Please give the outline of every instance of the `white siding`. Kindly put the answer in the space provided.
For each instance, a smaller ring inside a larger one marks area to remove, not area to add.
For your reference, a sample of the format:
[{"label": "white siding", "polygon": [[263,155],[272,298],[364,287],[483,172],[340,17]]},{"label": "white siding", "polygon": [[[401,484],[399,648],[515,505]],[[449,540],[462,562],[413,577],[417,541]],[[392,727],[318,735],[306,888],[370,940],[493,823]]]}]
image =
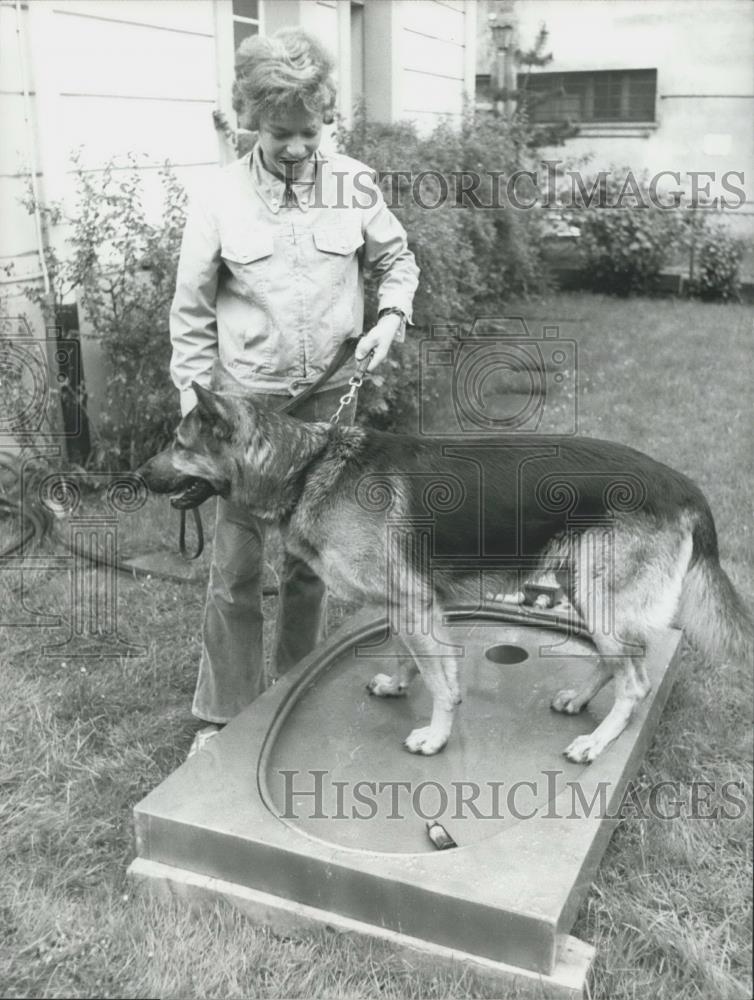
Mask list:
[{"label": "white siding", "polygon": [[[0,210],[2,214],[2,225],[0,225],[0,267],[8,264],[14,258],[20,255],[27,255],[23,268],[16,262],[16,272],[39,274],[39,261],[36,255],[37,241],[33,219],[20,204],[26,194],[28,181],[26,177],[13,177],[3,176],[0,180],[1,185]],[[32,261],[37,261],[32,268]]]},{"label": "white siding", "polygon": [[188,165],[217,161],[217,141],[211,118],[212,103],[189,103],[138,99],[117,101],[117,115],[113,110],[114,100],[98,96],[65,99],[62,109],[65,134],[70,137],[71,148],[83,143],[81,162],[86,169],[96,169],[113,156],[121,158],[130,151],[148,165],[161,164],[167,159],[175,164]]},{"label": "white siding", "polygon": [[464,81],[464,65],[465,47],[457,42],[436,38],[406,27],[404,31],[404,69],[450,78]]},{"label": "white siding", "polygon": [[[70,151],[82,146],[84,167],[95,169],[108,159],[134,152],[148,165],[168,160],[180,165],[203,164],[217,159],[217,142],[211,115],[217,100],[215,43],[211,4],[204,2],[174,3],[169,0],[152,0],[147,4],[125,0],[91,3],[80,0],[58,7],[55,28],[66,56],[57,74],[61,133],[67,159]],[[176,15],[171,26],[170,11]]]},{"label": "white siding", "polygon": [[400,7],[401,22],[404,29],[410,29],[444,41],[452,41],[459,45],[464,46],[464,20],[465,16],[463,7],[452,7],[437,0],[402,0]]},{"label": "white siding", "polygon": [[333,55],[337,55],[337,10],[334,0],[310,0],[302,6],[301,26],[316,35],[329,49]]},{"label": "white siding", "polygon": [[[36,143],[38,136],[32,119],[27,130],[25,123],[25,108],[15,8],[8,6],[0,6],[0,41],[2,45],[2,57],[0,63],[0,191],[0,269],[16,257],[15,274],[39,274],[39,263],[36,254],[37,242],[33,220],[19,204],[26,192],[27,181],[23,174],[28,175],[30,167],[28,145]],[[7,291],[8,285],[4,273],[0,271],[0,288]],[[23,9],[20,14],[22,27],[28,22],[28,13]],[[29,96],[28,108],[32,110],[33,96]],[[24,53],[28,63],[29,53],[27,46]]]},{"label": "white siding", "polygon": [[73,14],[84,14],[91,18],[106,21],[118,21],[130,24],[140,24],[167,29],[171,32],[193,32],[210,36],[214,34],[214,24],[212,3],[207,0],[60,0],[55,5],[58,10]]},{"label": "white siding", "polygon": [[[2,51],[2,58],[0,58],[0,90],[4,92],[9,91],[20,92],[19,88],[21,77],[21,63],[16,31],[16,10],[8,4],[2,4],[0,8],[0,36],[3,42]],[[22,9],[21,14],[22,25],[27,21],[26,11]],[[28,59],[28,47],[26,53]]]},{"label": "white siding", "polygon": [[445,77],[438,74],[419,73],[411,70],[405,70],[403,76],[403,97],[404,105],[402,110],[403,116],[410,117],[416,113],[428,113],[437,115],[450,114],[461,114],[463,99],[463,89],[458,78]]},{"label": "white siding", "polygon": [[422,132],[431,129],[442,115],[457,117],[462,111],[464,96],[473,77],[474,54],[470,45],[474,33],[469,31],[469,21],[475,18],[475,4],[442,0],[403,0],[398,4],[400,81],[398,93],[398,117],[413,120]]},{"label": "white siding", "polygon": [[[38,142],[38,133],[37,124],[32,116],[30,120],[28,132],[25,121],[24,101],[20,94],[4,92],[0,92],[0,117],[2,141],[0,141],[0,177],[4,178],[9,175],[15,176],[22,172],[28,172],[28,142]],[[29,97],[30,106],[33,111],[33,97]]]},{"label": "white siding", "polygon": [[144,97],[182,101],[214,101],[214,37],[150,27],[146,25],[117,22],[59,11],[56,20],[56,35],[65,57],[60,63],[58,79],[61,95],[93,94],[123,98]]},{"label": "white siding", "polygon": [[[19,197],[25,193],[31,159],[28,147],[32,143],[39,173],[40,193],[44,199],[69,198],[72,188],[70,153],[80,148],[83,168],[98,171],[107,160],[134,153],[143,167],[146,187],[153,191],[156,174],[153,168],[167,160],[184,168],[181,173],[191,185],[191,174],[218,160],[218,141],[210,114],[219,99],[215,10],[212,0],[44,0],[37,0],[32,10],[22,10],[22,35],[25,47],[30,123],[25,122],[22,63],[19,54],[15,6],[0,5],[0,119],[3,141],[0,145],[0,211],[4,220],[0,238],[0,264],[17,255],[17,274],[37,275],[40,268],[32,266],[38,242],[33,221],[19,205]],[[62,247],[64,232],[54,233],[57,248]]]}]

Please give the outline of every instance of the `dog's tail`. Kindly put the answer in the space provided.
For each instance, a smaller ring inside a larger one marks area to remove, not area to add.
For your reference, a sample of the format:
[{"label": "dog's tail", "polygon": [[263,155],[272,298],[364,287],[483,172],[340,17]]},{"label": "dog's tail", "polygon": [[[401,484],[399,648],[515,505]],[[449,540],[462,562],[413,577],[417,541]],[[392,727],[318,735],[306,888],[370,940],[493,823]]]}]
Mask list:
[{"label": "dog's tail", "polygon": [[707,658],[739,658],[751,664],[754,659],[754,623],[747,608],[720,564],[716,551],[708,551],[693,559],[684,581],[677,616],[687,638]]}]

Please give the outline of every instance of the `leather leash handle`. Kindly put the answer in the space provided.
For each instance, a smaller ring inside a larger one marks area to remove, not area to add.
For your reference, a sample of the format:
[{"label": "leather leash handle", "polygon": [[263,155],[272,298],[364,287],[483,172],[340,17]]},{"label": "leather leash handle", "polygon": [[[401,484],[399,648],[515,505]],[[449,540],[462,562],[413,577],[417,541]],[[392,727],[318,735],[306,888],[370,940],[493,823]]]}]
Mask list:
[{"label": "leather leash handle", "polygon": [[278,408],[278,412],[290,413],[300,404],[307,400],[349,360],[355,351],[359,338],[353,337],[342,342],[333,358],[323,373],[300,393],[289,400],[283,405]]},{"label": "leather leash handle", "polygon": [[182,557],[191,561],[197,559],[202,553],[204,546],[204,538],[203,527],[199,510],[199,506],[191,509],[193,515],[197,539],[196,548],[193,554],[189,553],[186,547],[186,509],[180,509],[179,542],[179,550]]}]

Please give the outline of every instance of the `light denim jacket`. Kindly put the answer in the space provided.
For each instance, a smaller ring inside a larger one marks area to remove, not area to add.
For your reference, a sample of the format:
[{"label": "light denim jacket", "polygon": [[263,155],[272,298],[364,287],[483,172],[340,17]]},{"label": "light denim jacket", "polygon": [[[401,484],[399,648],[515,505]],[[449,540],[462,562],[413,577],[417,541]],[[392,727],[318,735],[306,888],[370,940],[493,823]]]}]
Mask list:
[{"label": "light denim jacket", "polygon": [[[378,308],[397,307],[410,319],[419,272],[402,226],[387,207],[370,168],[348,156],[315,154],[312,184],[294,183],[292,203],[284,204],[284,183],[261,166],[257,148],[216,173],[206,191],[192,200],[184,232],[170,322],[172,347],[171,376],[181,395],[182,415],[196,405],[191,380],[207,385],[214,360],[219,357],[228,370],[252,392],[298,393],[326,368],[343,339],[362,335],[364,306],[363,273],[366,267],[379,274]],[[353,370],[348,365],[326,385],[332,387],[345,384]]]}]

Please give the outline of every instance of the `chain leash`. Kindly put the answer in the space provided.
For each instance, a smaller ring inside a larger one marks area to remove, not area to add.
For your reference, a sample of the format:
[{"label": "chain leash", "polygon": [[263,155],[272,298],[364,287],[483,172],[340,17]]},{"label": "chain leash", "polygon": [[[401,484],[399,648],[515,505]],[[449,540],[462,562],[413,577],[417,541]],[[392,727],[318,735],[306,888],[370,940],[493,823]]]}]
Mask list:
[{"label": "chain leash", "polygon": [[365,357],[356,363],[356,372],[349,380],[348,384],[349,388],[347,392],[340,397],[339,404],[337,409],[330,419],[330,423],[334,425],[339,423],[341,413],[345,407],[351,404],[355,398],[359,388],[362,386],[368,365],[376,349],[372,349]]}]

